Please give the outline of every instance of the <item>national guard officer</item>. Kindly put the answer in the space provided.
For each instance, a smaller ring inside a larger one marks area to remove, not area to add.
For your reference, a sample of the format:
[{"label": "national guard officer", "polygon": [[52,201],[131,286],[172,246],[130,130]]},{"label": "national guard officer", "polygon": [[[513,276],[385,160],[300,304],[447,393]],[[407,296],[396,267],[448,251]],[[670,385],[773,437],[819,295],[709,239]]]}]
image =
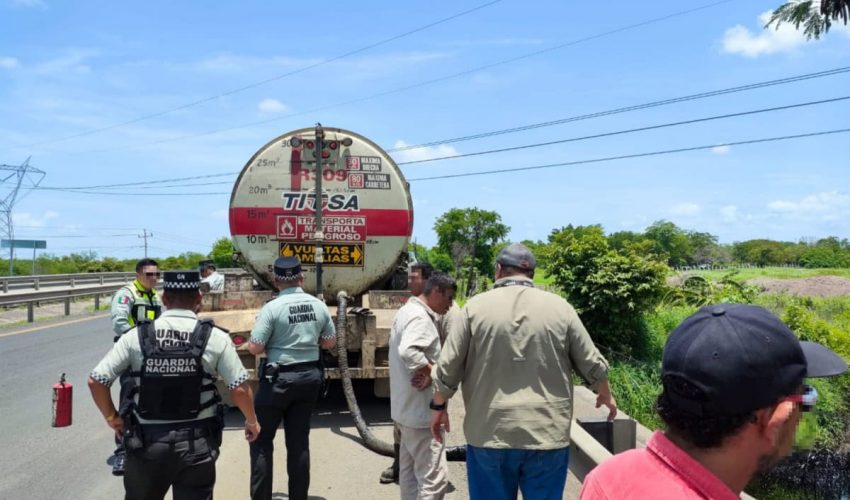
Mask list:
[{"label": "national guard officer", "polygon": [[[128,455],[124,478],[125,500],[162,500],[171,486],[174,500],[212,499],[215,476],[215,462],[219,454],[223,425],[218,396],[214,382],[219,375],[229,388],[232,400],[245,416],[245,437],[252,442],[261,431],[252,404],[253,394],[247,382],[248,376],[227,333],[208,320],[199,321],[195,313],[201,302],[199,273],[195,271],[164,272],[163,301],[168,308],[157,321],[143,320],[121,337],[91,373],[88,382],[95,403],[111,429],[123,436]],[[109,386],[118,376],[129,369],[131,377],[130,403],[119,414],[112,401]]]},{"label": "national guard officer", "polygon": [[[112,324],[115,335],[113,340],[117,342],[120,336],[134,326],[141,320],[153,320],[160,316],[161,310],[161,304],[154,288],[160,276],[157,262],[152,259],[146,258],[138,261],[135,268],[136,272],[136,278],[132,284],[121,287],[115,294],[112,300],[111,307]],[[125,452],[121,437],[117,436],[115,440],[116,446],[112,460],[112,474],[118,476],[123,475],[125,468]],[[126,395],[124,387],[129,376],[122,374],[120,382],[122,388],[119,398],[123,401]]]},{"label": "national guard officer", "polygon": [[304,292],[301,287],[304,280],[299,259],[295,257],[280,257],[273,264],[275,283],[280,292],[277,297],[264,305],[259,314],[249,342],[249,351],[256,355],[267,353],[255,402],[255,408],[262,430],[257,440],[250,445],[251,469],[251,496],[253,500],[268,500],[272,498],[273,466],[273,441],[278,427],[283,420],[287,453],[288,498],[292,500],[307,500],[310,476],[309,437],[311,415],[321,389],[323,375],[320,365],[321,348],[332,348],[336,343],[336,332],[327,306],[320,300]]},{"label": "national guard officer", "polygon": [[209,283],[211,292],[215,293],[224,291],[224,281],[225,279],[223,275],[217,271],[215,264],[213,260],[204,260],[199,263],[199,270],[202,278],[201,283]]},{"label": "national guard officer", "polygon": [[138,261],[135,268],[136,272],[136,278],[132,284],[121,287],[115,294],[112,300],[111,307],[112,324],[114,333],[119,336],[131,328],[141,319],[154,320],[161,314],[161,304],[154,288],[160,276],[157,262],[149,257]]}]

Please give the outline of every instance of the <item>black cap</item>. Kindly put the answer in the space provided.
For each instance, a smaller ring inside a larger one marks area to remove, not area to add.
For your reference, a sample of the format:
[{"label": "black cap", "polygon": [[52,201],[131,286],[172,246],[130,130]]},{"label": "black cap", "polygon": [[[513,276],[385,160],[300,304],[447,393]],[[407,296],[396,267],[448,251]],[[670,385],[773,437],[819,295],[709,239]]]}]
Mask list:
[{"label": "black cap", "polygon": [[191,270],[167,271],[163,273],[163,290],[198,290],[200,287],[200,277],[198,271]]},{"label": "black cap", "polygon": [[500,265],[514,267],[523,270],[530,271],[535,269],[536,264],[536,260],[530,249],[519,243],[514,243],[502,249],[499,253],[496,260]]},{"label": "black cap", "polygon": [[208,267],[216,267],[214,261],[212,260],[203,260],[199,262],[198,266],[199,270],[203,270],[207,268]]},{"label": "black cap", "polygon": [[299,276],[302,273],[300,260],[297,257],[291,256],[289,257],[280,257],[275,260],[273,268],[276,278],[283,280],[290,280]]},{"label": "black cap", "polygon": [[704,307],[683,321],[670,335],[664,348],[662,364],[662,379],[667,376],[679,377],[693,384],[705,394],[705,399],[697,401],[675,392],[671,386],[666,386],[665,391],[675,405],[686,411],[696,414],[731,415],[744,414],[774,404],[783,397],[793,394],[805,377],[821,377],[838,375],[848,370],[846,361],[827,348],[813,342],[800,342],[792,331],[772,313],[758,306],[738,304],[723,304]]}]

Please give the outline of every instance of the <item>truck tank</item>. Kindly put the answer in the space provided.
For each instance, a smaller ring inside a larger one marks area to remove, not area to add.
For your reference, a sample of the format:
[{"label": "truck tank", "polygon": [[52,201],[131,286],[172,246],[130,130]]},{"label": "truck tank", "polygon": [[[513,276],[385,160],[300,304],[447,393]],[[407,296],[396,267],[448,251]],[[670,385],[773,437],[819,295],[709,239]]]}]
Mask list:
[{"label": "truck tank", "polygon": [[[304,128],[281,135],[260,148],[244,166],[233,188],[230,201],[230,228],[235,251],[244,269],[225,271],[224,293],[204,293],[200,315],[229,330],[240,357],[250,376],[249,381],[256,389],[258,370],[264,359],[249,353],[247,344],[257,313],[264,303],[275,296],[271,268],[276,257],[295,255],[301,260],[305,276],[304,288],[307,293],[316,294],[316,253],[315,194],[317,157],[322,160],[323,228],[322,297],[335,304],[341,290],[347,294],[341,309],[347,312],[340,316],[335,305],[330,307],[336,323],[346,330],[338,350],[323,353],[328,377],[373,380],[376,395],[389,397],[388,343],[390,326],[396,309],[407,301],[406,282],[407,248],[412,231],[413,213],[408,183],[390,156],[377,145],[362,135],[338,128],[323,128],[323,147],[317,151],[317,128]],[[219,391],[227,402],[228,391],[219,383]]]},{"label": "truck tank", "polygon": [[[231,235],[236,252],[242,256],[244,266],[264,288],[273,289],[271,265],[278,256],[296,256],[301,260],[305,275],[305,292],[316,294],[316,258],[317,238],[322,240],[322,295],[332,301],[343,290],[353,297],[385,283],[405,259],[413,225],[413,208],[408,183],[391,157],[377,145],[362,135],[340,128],[324,128],[323,148],[317,152],[316,128],[304,128],[281,135],[260,148],[243,168],[234,186],[230,201],[229,219]],[[316,174],[318,160],[322,168],[322,234],[316,235]]]}]

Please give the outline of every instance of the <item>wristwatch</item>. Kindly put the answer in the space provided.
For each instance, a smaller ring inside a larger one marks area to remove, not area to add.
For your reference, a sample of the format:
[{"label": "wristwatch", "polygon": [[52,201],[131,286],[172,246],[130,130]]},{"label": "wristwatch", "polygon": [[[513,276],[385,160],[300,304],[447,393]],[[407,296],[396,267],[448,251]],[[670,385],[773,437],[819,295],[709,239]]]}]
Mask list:
[{"label": "wristwatch", "polygon": [[447,407],[447,402],[442,403],[444,404],[439,405],[435,403],[432,399],[429,403],[429,407],[431,410],[440,411],[445,411]]}]

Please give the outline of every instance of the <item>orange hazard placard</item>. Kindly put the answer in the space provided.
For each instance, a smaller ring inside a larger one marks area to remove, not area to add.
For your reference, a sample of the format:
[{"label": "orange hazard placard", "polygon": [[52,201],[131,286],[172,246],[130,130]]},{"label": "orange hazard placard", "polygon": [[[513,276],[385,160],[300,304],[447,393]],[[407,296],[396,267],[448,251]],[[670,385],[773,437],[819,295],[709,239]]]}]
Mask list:
[{"label": "orange hazard placard", "polygon": [[[322,245],[323,251],[323,266],[351,267],[362,267],[364,258],[364,245],[360,244],[348,244],[326,243]],[[311,265],[315,263],[315,245],[302,243],[285,243],[283,242],[279,244],[279,256],[285,257],[294,256],[298,258],[302,264]]]}]

